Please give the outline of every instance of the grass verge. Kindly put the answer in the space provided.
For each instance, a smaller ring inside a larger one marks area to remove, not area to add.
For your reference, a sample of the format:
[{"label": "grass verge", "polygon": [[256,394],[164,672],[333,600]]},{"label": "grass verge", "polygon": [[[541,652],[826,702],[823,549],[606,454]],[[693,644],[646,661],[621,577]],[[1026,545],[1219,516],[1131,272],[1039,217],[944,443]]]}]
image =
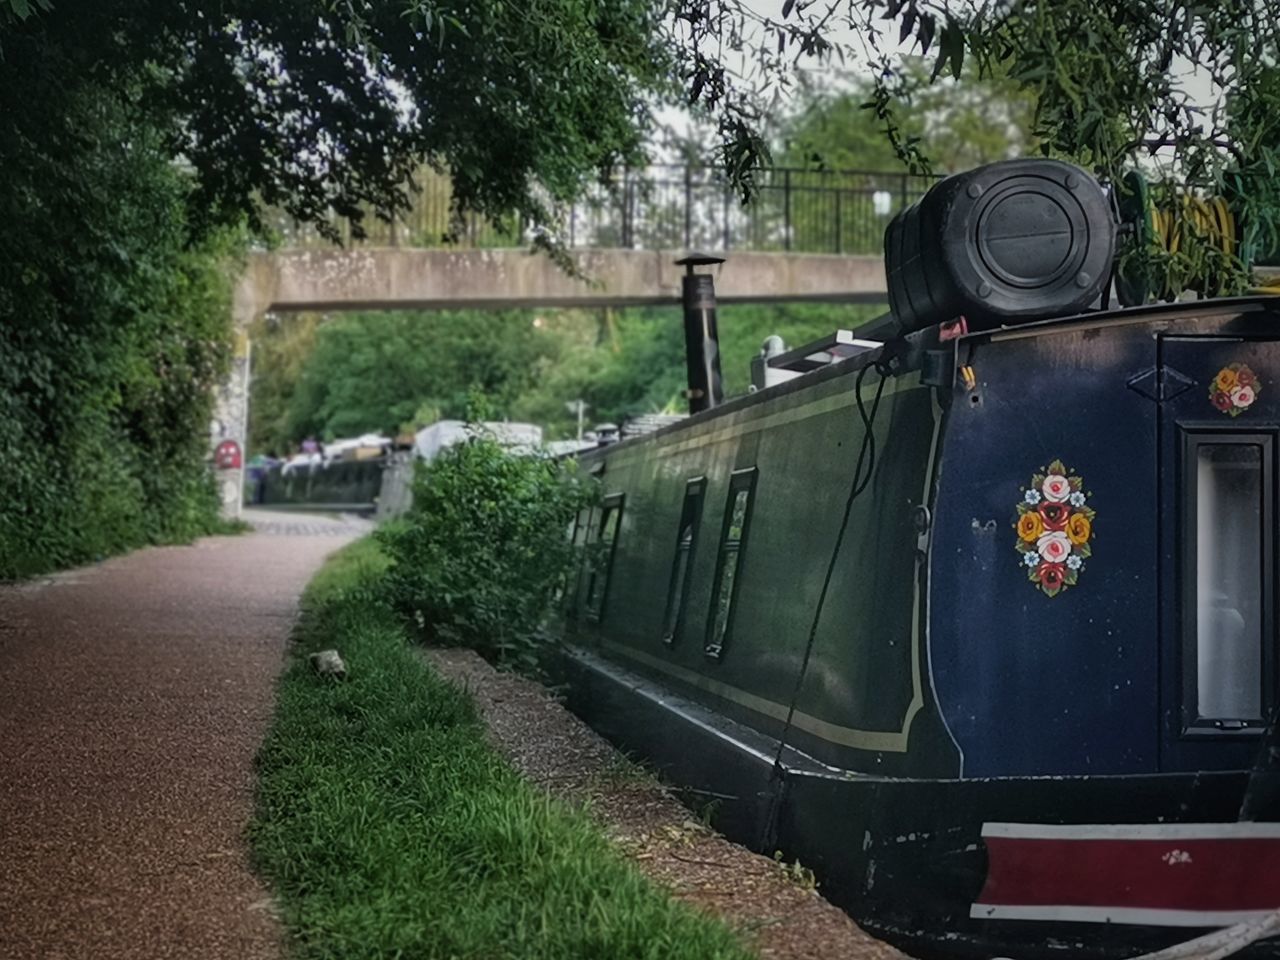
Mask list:
[{"label": "grass verge", "polygon": [[[394,614],[377,600],[375,585],[387,562],[370,538],[336,553],[306,589],[294,661],[279,683],[277,712],[258,759],[259,783],[251,839],[256,865],[273,887],[297,958],[549,958],[687,960],[745,960],[751,955],[725,926],[671,899],[626,863],[584,813],[569,809],[525,784],[492,749],[469,697],[434,674],[410,645]],[[349,664],[347,682],[322,682],[306,666],[307,652],[337,646]]]}]

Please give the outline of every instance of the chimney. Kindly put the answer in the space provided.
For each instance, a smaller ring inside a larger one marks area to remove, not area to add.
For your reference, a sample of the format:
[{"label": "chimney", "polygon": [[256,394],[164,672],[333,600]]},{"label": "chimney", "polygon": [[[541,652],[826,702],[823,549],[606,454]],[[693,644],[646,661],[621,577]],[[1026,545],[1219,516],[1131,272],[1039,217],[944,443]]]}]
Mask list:
[{"label": "chimney", "polygon": [[716,297],[712,275],[694,273],[694,267],[721,264],[724,258],[694,251],[674,263],[687,267],[682,282],[682,297],[686,350],[688,388],[686,392],[691,415],[713,408],[723,402],[723,394],[716,314]]}]

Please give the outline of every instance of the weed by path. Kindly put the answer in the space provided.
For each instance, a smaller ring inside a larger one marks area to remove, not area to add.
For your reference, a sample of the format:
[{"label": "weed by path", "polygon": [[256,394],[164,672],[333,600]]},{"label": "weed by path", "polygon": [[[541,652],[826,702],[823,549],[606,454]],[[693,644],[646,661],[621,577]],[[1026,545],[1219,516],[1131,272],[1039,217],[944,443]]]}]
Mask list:
[{"label": "weed by path", "polygon": [[[467,696],[441,679],[412,651],[394,615],[378,601],[374,584],[387,563],[368,539],[337,554],[307,590],[295,659],[280,683],[277,713],[258,760],[260,780],[251,837],[257,866],[275,889],[297,958],[555,958],[593,960],[744,960],[751,955],[722,924],[672,900],[627,864],[586,816],[563,806],[523,782],[488,745],[475,709]],[[339,647],[351,670],[346,682],[325,681],[309,672],[305,654],[324,647]]]}]

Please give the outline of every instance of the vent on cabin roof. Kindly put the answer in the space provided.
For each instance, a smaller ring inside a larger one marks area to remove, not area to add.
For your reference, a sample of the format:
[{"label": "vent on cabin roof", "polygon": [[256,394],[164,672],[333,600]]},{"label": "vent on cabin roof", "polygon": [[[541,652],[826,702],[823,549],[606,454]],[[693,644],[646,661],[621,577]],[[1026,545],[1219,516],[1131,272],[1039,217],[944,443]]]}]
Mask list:
[{"label": "vent on cabin roof", "polygon": [[621,433],[624,438],[651,433],[687,418],[686,414],[644,414],[628,418],[623,422]]}]

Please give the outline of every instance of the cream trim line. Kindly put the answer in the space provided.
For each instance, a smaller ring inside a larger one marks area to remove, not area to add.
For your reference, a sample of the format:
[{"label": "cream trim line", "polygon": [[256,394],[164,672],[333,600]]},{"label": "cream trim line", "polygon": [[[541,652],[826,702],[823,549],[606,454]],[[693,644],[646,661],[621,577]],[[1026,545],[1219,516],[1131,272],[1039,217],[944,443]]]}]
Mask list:
[{"label": "cream trim line", "polygon": [[[906,751],[909,732],[915,717],[923,707],[924,702],[921,669],[921,634],[927,630],[927,624],[921,625],[922,598],[921,593],[921,574],[926,565],[917,552],[917,560],[914,570],[911,644],[913,697],[904,716],[900,735],[902,739],[902,752]],[[933,477],[941,434],[942,415],[936,404],[931,402],[930,407],[934,423],[929,455],[924,474],[924,485],[919,503],[928,505],[930,489]]]},{"label": "cream trim line", "polygon": [[986,822],[980,834],[985,838],[999,838],[1045,840],[1109,841],[1120,840],[1203,840],[1247,838],[1252,839],[1280,839],[1280,823],[1268,822],[1155,823],[1139,824],[1102,824],[1068,825],[1032,823]]},{"label": "cream trim line", "polygon": [[[740,689],[731,685],[664,660],[647,653],[612,641],[605,640],[601,643],[608,651],[636,661],[684,682],[776,720],[785,721],[788,713],[787,706]],[[889,752],[905,752],[905,735],[897,732],[864,731],[831,723],[798,711],[792,717],[792,725],[832,743],[866,750]]]}]

